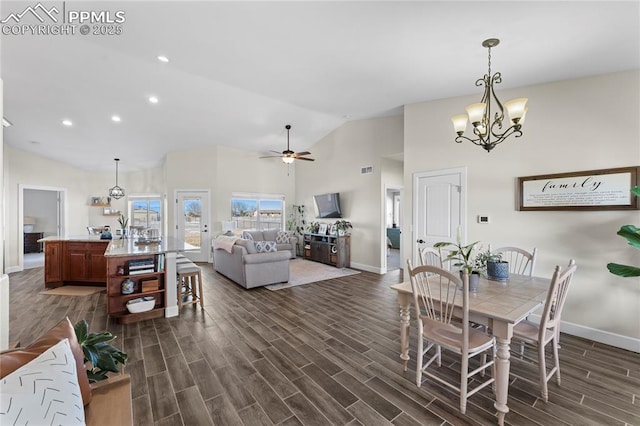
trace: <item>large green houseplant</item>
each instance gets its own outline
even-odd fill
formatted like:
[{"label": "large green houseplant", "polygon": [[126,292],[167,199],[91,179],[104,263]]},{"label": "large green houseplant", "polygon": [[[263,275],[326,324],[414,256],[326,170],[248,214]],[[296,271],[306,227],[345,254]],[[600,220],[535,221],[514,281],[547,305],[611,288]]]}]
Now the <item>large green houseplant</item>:
[{"label": "large green houseplant", "polygon": [[[640,229],[633,225],[623,225],[616,234],[628,239],[628,244],[640,250]],[[610,272],[621,277],[636,277],[640,276],[640,267],[633,266],[614,263],[610,263],[606,265]],[[640,186],[635,186],[631,191],[635,196],[640,197]]]},{"label": "large green houseplant", "polygon": [[93,332],[89,333],[89,326],[86,320],[80,320],[75,324],[74,328],[77,340],[83,351],[85,366],[89,367],[87,370],[87,375],[90,383],[94,383],[108,378],[108,372],[119,373],[118,364],[124,365],[128,359],[128,355],[109,343],[116,338],[113,334],[107,331],[97,333]]}]

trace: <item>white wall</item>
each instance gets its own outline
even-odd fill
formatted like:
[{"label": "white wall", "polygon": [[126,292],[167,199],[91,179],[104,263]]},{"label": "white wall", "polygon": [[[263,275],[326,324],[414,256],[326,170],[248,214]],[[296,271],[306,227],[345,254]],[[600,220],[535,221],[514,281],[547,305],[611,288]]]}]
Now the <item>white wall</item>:
[{"label": "white wall", "polygon": [[58,195],[57,191],[53,191],[29,189],[25,189],[23,196],[23,217],[34,217],[36,222],[32,232],[43,232],[45,236],[57,235],[57,199]]},{"label": "white wall", "polygon": [[[167,193],[172,201],[176,189],[200,189],[209,190],[211,194],[211,211],[210,226],[212,238],[222,232],[221,222],[231,220],[231,196],[233,192],[283,194],[289,207],[295,203],[294,185],[295,181],[295,165],[288,168],[279,158],[269,159],[259,159],[260,153],[219,146],[213,146],[206,148],[171,152],[167,156],[165,167]],[[174,224],[174,201],[169,203],[168,224]],[[174,235],[175,227],[169,226],[169,234]]]},{"label": "white wall", "polygon": [[[384,224],[384,192],[381,188],[383,164],[384,157],[402,152],[403,134],[403,117],[396,116],[347,122],[318,142],[309,149],[316,161],[300,163],[296,167],[296,203],[306,205],[307,223],[316,220],[313,216],[313,195],[335,192],[339,192],[343,217],[352,222],[353,228],[351,234],[351,266],[377,272],[381,269],[382,228]],[[374,174],[361,175],[361,169],[365,166],[373,166]],[[335,220],[319,219],[319,222],[331,223]]]},{"label": "white wall", "polygon": [[[510,244],[530,249],[537,246],[540,255],[535,274],[550,277],[556,264],[566,265],[570,258],[577,260],[578,268],[563,315],[563,321],[604,332],[640,339],[640,279],[616,277],[607,271],[606,264],[611,261],[635,265],[640,265],[640,251],[629,246],[616,233],[622,224],[640,224],[639,211],[575,211],[521,212],[516,210],[516,177],[523,176],[640,165],[640,83],[640,71],[631,71],[501,91],[497,93],[502,101],[517,97],[529,97],[529,107],[523,136],[518,139],[511,138],[489,153],[470,143],[456,144],[450,118],[481,97],[481,93],[469,96],[405,106],[405,194],[412,194],[412,173],[464,166],[468,167],[468,241],[491,242],[494,246]],[[413,201],[406,195],[403,230],[405,236],[411,235]],[[490,224],[476,224],[475,217],[480,214],[490,216]],[[404,238],[404,249],[408,256],[413,250],[412,238]]]}]

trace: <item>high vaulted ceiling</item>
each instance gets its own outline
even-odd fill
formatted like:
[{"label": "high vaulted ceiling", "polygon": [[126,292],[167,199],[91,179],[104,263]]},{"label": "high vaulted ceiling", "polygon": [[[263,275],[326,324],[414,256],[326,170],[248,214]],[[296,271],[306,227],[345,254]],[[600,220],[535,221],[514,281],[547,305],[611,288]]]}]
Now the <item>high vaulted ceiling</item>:
[{"label": "high vaulted ceiling", "polygon": [[[1,35],[1,71],[4,82],[4,115],[14,124],[3,132],[7,144],[90,170],[113,170],[113,157],[120,157],[123,172],[158,166],[168,151],[215,145],[223,145],[259,151],[286,149],[285,124],[291,124],[291,149],[302,151],[348,120],[401,113],[404,104],[470,94],[482,94],[473,83],[487,71],[487,50],[480,45],[484,39],[496,36],[502,42],[492,52],[492,70],[502,72],[504,82],[497,88],[507,88],[640,68],[640,5],[639,1],[493,2],[365,2],[239,2],[70,1],[42,3],[46,8],[57,6],[58,10],[125,11],[121,35]],[[38,3],[32,2],[2,2],[1,19]],[[160,102],[152,106],[146,98],[156,95]],[[64,118],[74,121],[70,128],[60,124]],[[158,62],[157,55],[167,55],[169,63]],[[122,118],[118,124],[110,119],[115,113]]]}]

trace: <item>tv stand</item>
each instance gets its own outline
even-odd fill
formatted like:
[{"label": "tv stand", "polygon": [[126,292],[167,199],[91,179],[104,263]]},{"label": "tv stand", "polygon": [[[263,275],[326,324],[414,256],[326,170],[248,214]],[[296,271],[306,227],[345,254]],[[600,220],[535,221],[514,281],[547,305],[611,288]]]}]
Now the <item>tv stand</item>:
[{"label": "tv stand", "polygon": [[303,236],[304,247],[303,254],[304,258],[310,260],[328,264],[340,268],[350,267],[350,236],[329,235],[310,233],[305,233]]}]

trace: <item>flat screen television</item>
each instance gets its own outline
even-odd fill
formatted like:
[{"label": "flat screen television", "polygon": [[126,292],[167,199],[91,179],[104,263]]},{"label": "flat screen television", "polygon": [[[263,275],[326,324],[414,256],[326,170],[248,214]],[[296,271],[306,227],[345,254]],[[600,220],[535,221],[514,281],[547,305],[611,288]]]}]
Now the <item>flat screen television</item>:
[{"label": "flat screen television", "polygon": [[340,218],[342,217],[340,205],[339,194],[337,193],[327,193],[329,194],[315,195],[314,197],[317,213],[317,218]]}]

